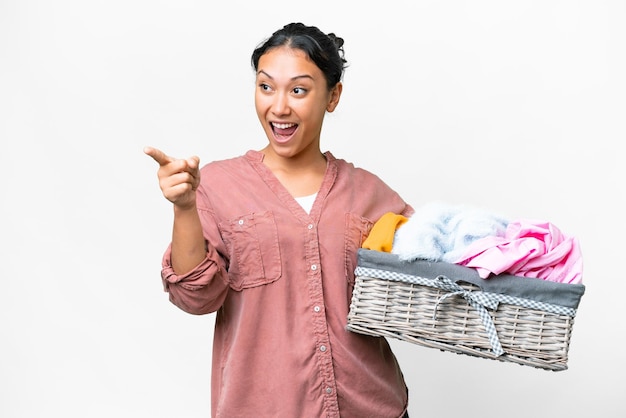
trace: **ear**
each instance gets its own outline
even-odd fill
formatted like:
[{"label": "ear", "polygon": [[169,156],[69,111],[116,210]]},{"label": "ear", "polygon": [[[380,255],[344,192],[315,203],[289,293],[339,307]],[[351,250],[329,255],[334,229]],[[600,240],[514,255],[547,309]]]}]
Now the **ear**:
[{"label": "ear", "polygon": [[343,83],[339,82],[331,89],[329,97],[329,101],[327,105],[327,110],[329,113],[334,111],[337,106],[339,102],[342,91],[342,84]]}]

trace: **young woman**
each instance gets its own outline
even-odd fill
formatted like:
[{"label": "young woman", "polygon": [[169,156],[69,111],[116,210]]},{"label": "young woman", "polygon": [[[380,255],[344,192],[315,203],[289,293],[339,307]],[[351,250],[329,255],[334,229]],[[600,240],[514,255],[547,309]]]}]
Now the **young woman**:
[{"label": "young woman", "polygon": [[357,252],[374,223],[387,211],[410,216],[414,209],[375,175],[319,149],[324,116],[337,108],[342,92],[341,80],[345,66],[342,38],[299,23],[289,24],[277,31],[252,53],[252,65],[256,75],[255,108],[268,140],[267,147],[230,159],[212,162],[199,169],[199,158],[175,159],[152,147],[144,151],[159,163],[158,177],[163,194],[174,206],[173,240],[163,256],[162,280],[173,304],[192,314],[216,313],[212,370],[212,416],[217,417],[355,417],[403,417],[407,409],[407,389],[398,363],[385,339],[353,333],[345,329],[353,286]]}]

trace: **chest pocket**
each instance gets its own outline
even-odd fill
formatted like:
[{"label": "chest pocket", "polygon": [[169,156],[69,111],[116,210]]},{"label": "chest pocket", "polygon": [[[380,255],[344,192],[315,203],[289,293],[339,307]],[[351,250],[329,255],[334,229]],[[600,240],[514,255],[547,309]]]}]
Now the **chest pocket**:
[{"label": "chest pocket", "polygon": [[230,262],[229,268],[230,288],[239,291],[243,289],[267,284],[278,280],[281,276],[281,258],[276,224],[272,212],[268,212],[246,214],[234,219],[218,224],[229,254]]},{"label": "chest pocket", "polygon": [[355,280],[354,276],[354,272],[356,268],[357,256],[357,251],[362,245],[369,234],[374,224],[372,221],[352,213],[347,213],[345,220],[346,225],[345,230],[345,235],[344,239],[345,245],[345,274],[349,284],[353,285]]}]

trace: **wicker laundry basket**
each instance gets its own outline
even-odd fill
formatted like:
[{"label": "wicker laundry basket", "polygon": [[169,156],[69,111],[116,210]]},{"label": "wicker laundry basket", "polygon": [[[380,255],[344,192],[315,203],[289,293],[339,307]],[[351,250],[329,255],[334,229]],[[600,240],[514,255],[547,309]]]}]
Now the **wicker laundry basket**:
[{"label": "wicker laundry basket", "polygon": [[456,353],[516,363],[546,370],[561,371],[567,369],[568,353],[574,317],[585,288],[583,284],[568,284],[551,282],[539,279],[506,275],[500,275],[486,279],[480,278],[474,269],[448,263],[423,261],[401,261],[395,254],[359,249],[355,283],[347,326],[350,331],[375,336],[391,337],[423,346]]}]

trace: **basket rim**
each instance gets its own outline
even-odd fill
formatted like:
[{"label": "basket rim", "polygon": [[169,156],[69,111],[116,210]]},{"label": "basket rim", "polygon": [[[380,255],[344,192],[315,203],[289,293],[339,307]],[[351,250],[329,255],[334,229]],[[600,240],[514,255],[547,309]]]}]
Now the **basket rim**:
[{"label": "basket rim", "polygon": [[396,254],[360,248],[357,253],[357,266],[355,272],[355,276],[362,274],[363,269],[370,269],[377,272],[378,278],[393,276],[398,280],[404,280],[404,277],[418,277],[432,280],[439,276],[445,276],[456,282],[461,281],[471,283],[481,288],[485,292],[511,296],[543,303],[569,308],[576,310],[585,291],[585,286],[581,284],[558,283],[537,278],[516,276],[507,274],[494,275],[486,279],[480,277],[476,269],[446,262],[422,260],[406,261],[400,259]]},{"label": "basket rim", "polygon": [[[362,267],[357,267],[355,271],[355,277],[358,278],[368,277],[374,279],[400,282],[431,287],[452,292],[457,292],[461,290],[457,289],[451,289],[446,281],[447,280],[458,286],[459,280],[455,281],[443,275],[438,276],[434,279],[430,279],[419,276],[415,276],[402,273],[373,269]],[[527,308],[540,310],[560,315],[566,315],[572,317],[576,317],[577,309],[567,307],[509,295],[489,292],[482,290],[474,291],[470,290],[466,292],[476,295],[483,295],[487,298],[492,300],[495,304],[502,303],[521,306]]]}]

